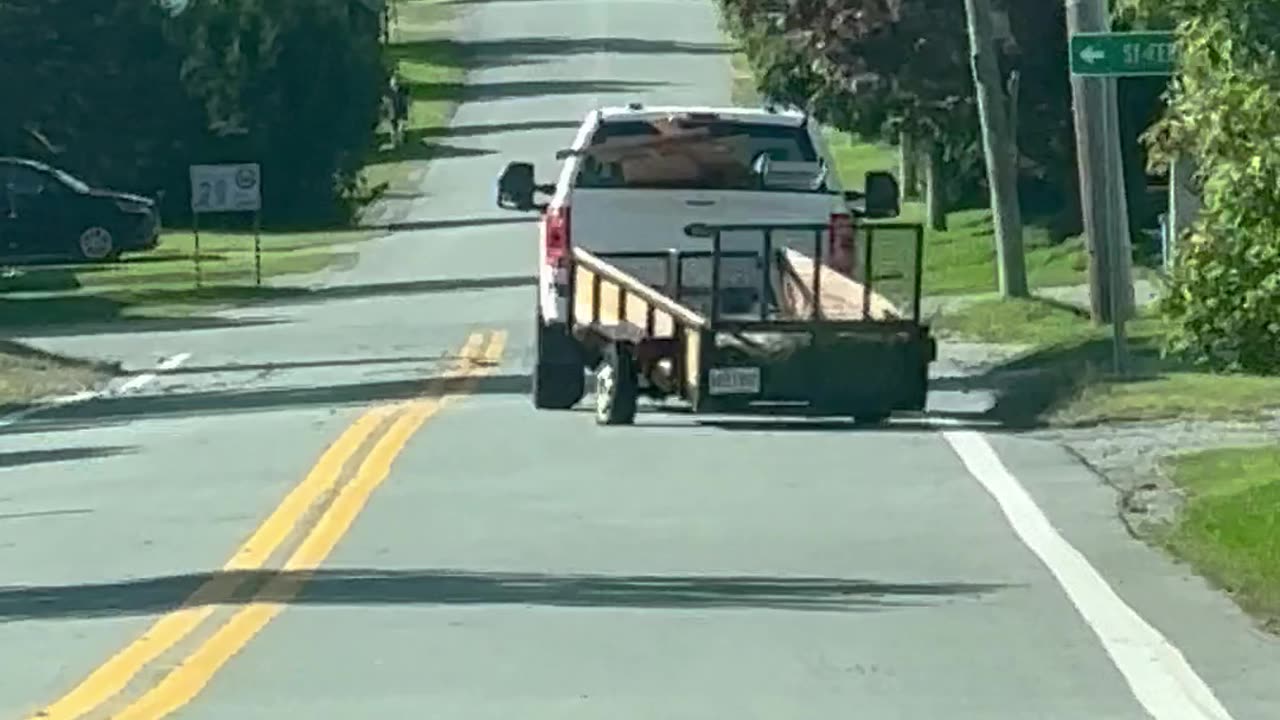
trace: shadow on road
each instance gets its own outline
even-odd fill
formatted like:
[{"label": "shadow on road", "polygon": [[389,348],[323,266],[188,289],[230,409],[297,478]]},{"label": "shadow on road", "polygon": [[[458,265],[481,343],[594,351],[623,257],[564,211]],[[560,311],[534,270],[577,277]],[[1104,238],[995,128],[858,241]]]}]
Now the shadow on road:
[{"label": "shadow on road", "polygon": [[[985,415],[945,413],[931,413],[925,416],[896,418],[884,424],[861,424],[854,420],[824,419],[807,420],[775,419],[721,419],[696,421],[699,426],[732,431],[763,432],[900,432],[913,433],[943,430],[966,430],[998,431],[1004,429],[1000,422]],[[645,426],[654,426],[646,421]],[[945,419],[945,424],[938,422]]]},{"label": "shadow on road", "polygon": [[[671,83],[660,81],[624,81],[597,79],[593,80],[544,80],[466,83],[455,95],[464,103],[487,102],[518,98],[600,94],[630,92],[666,86]],[[418,96],[427,99],[450,99],[454,96],[447,94],[435,94],[432,88],[441,86],[429,86],[420,90]]]},{"label": "shadow on road", "polygon": [[494,154],[493,150],[457,146],[439,143],[427,142],[428,132],[421,129],[412,129],[405,133],[404,143],[398,146],[381,148],[372,156],[371,163],[387,163],[411,161],[422,161],[442,159],[479,157]]},{"label": "shadow on road", "polygon": [[879,582],[870,580],[815,577],[728,576],[569,575],[441,570],[324,569],[308,572],[249,571],[179,575],[85,585],[0,588],[0,622],[40,619],[102,617],[165,612],[179,607],[199,586],[217,577],[239,590],[230,602],[244,604],[256,591],[255,601],[321,605],[437,605],[493,604],[674,609],[749,608],[819,611],[850,611],[905,607],[926,607],[945,597],[978,597],[1009,587],[1001,584],[957,582]]},{"label": "shadow on road", "polygon": [[[931,389],[942,392],[983,392],[995,397],[995,403],[987,414],[1009,430],[1028,431],[1045,428],[1060,420],[1052,418],[1055,412],[1075,397],[1089,384],[1102,381],[1109,376],[1112,350],[1111,339],[1095,338],[1043,348],[1011,359],[987,370],[970,376],[939,378],[931,381]],[[1172,369],[1186,369],[1162,355],[1158,341],[1149,337],[1130,337],[1131,375],[1125,378],[1125,384],[1146,382],[1159,377]]]},{"label": "shadow on road", "polygon": [[[419,379],[304,387],[294,387],[247,390],[206,391],[145,396],[110,397],[78,404],[51,408],[23,425],[55,425],[66,422],[81,424],[104,422],[108,423],[140,418],[209,415],[320,406],[326,408],[429,397],[454,392],[473,394],[520,394],[528,392],[532,380],[526,375],[490,375],[481,377],[463,378],[426,377]],[[9,434],[10,428],[0,428],[0,435]]]},{"label": "shadow on road", "polygon": [[447,126],[421,130],[422,137],[473,137],[500,133],[523,132],[546,130],[576,130],[580,125],[580,120],[551,121],[534,121],[499,123]]},{"label": "shadow on road", "polygon": [[[25,339],[117,334],[183,332],[199,330],[215,330],[277,325],[288,321],[274,318],[233,318],[202,316],[166,318],[150,318],[122,316],[118,313],[109,317],[81,316],[71,313],[62,316],[63,321],[40,325],[19,325],[4,328],[14,336]],[[34,309],[48,303],[59,303],[61,299],[33,299],[18,301],[0,301],[0,313],[7,307],[13,307],[16,311],[26,305]],[[121,303],[120,310],[127,306]]]},{"label": "shadow on road", "polygon": [[461,355],[440,354],[427,356],[396,356],[353,358],[340,358],[299,361],[287,361],[256,363],[231,363],[220,365],[184,365],[177,368],[161,371],[156,374],[167,376],[174,376],[234,372],[267,372],[303,369],[370,366],[375,365],[422,364],[459,360],[463,359]]},{"label": "shadow on road", "polygon": [[252,305],[300,304],[343,299],[363,298],[509,288],[534,286],[537,282],[537,276],[513,275],[476,278],[446,278],[399,282],[345,285],[338,285],[309,289],[282,289],[281,293],[275,296],[267,295]]},{"label": "shadow on road", "polygon": [[[244,328],[285,323],[285,318],[233,318],[214,316],[151,318],[125,315],[125,310],[134,305],[101,297],[86,296],[70,298],[36,298],[17,300],[0,299],[0,312],[16,324],[0,323],[13,335],[20,338],[39,338],[136,333],[175,332]],[[215,306],[223,304],[244,308],[319,303],[339,300],[523,287],[536,285],[536,276],[513,275],[472,278],[443,278],[400,282],[342,285],[312,288],[283,286],[256,288],[232,286],[199,290],[159,290],[135,294],[135,303],[143,308],[150,303],[159,306],[187,303]],[[39,323],[22,321],[23,314],[47,317],[47,322]]]},{"label": "shadow on road", "polygon": [[137,447],[119,446],[102,446],[100,447],[69,447],[46,450],[33,450],[6,452],[0,452],[0,470],[22,466],[93,459],[132,453],[136,451]]},{"label": "shadow on road", "polygon": [[[616,37],[577,37],[533,36],[521,38],[452,42],[459,56],[467,67],[494,67],[533,64],[554,58],[590,54],[641,55],[726,55],[733,51],[732,46],[716,43],[696,43],[668,40]],[[428,40],[412,44],[421,48],[416,52],[438,57],[441,53],[440,46],[449,40]]]},{"label": "shadow on road", "polygon": [[[377,223],[367,224],[361,226],[369,229],[395,232],[442,230],[495,225],[528,224],[536,223],[539,219],[537,215],[529,214],[527,215],[512,215],[497,217],[455,219],[409,220],[385,223]],[[392,197],[385,193],[380,197]]]},{"label": "shadow on road", "polygon": [[75,508],[70,509],[9,513],[0,513],[0,521],[30,520],[75,515],[79,515],[92,514],[94,510],[86,508]]}]

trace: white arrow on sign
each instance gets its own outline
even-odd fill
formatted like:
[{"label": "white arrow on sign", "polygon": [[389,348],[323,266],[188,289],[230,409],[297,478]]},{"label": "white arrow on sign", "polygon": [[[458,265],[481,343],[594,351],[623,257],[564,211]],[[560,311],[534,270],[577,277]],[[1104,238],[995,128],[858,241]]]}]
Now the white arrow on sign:
[{"label": "white arrow on sign", "polygon": [[1087,46],[1080,53],[1080,57],[1086,62],[1090,64],[1103,59],[1106,57],[1106,53],[1092,46]]}]

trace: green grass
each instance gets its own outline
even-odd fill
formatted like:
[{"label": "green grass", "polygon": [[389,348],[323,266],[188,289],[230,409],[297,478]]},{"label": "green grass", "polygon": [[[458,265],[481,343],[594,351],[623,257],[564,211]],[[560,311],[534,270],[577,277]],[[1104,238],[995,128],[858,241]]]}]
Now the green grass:
[{"label": "green grass", "polygon": [[933,322],[933,328],[942,335],[958,337],[971,342],[1043,346],[1052,346],[1084,341],[1095,337],[1098,333],[1086,317],[1076,309],[1038,299],[1017,299],[1003,300],[994,298],[976,301],[941,315]]},{"label": "green grass", "polygon": [[1273,629],[1280,630],[1280,445],[1259,447],[1218,449],[1170,458],[1164,463],[1168,476],[1186,493],[1186,502],[1175,525],[1164,540],[1172,551],[1195,566],[1198,571],[1232,594],[1243,608],[1260,616]]},{"label": "green grass", "polygon": [[[997,291],[996,264],[992,215],[988,209],[966,209],[948,213],[947,231],[934,231],[926,226],[925,237],[923,291],[926,296],[987,293]],[[1027,220],[1024,224],[1024,244],[1029,285],[1034,288],[1080,284],[1086,281],[1087,259],[1082,242],[1076,238],[1054,246],[1045,228]],[[828,140],[839,174],[846,187],[861,188],[867,171],[898,171],[897,149],[887,145],[863,142],[845,133],[828,131]],[[891,222],[925,223],[927,213],[922,202],[903,203],[901,216]]]},{"label": "green grass", "polygon": [[1179,368],[1174,364],[1165,362],[1146,370],[1135,379],[1125,380],[1103,379],[1087,384],[1078,395],[1057,414],[1061,421],[1079,424],[1092,424],[1102,422],[1178,420],[1256,420],[1265,418],[1267,411],[1280,409],[1280,377],[1214,374]]},{"label": "green grass", "polygon": [[[34,324],[56,324],[107,320],[124,317],[174,316],[223,306],[273,292],[255,288],[254,243],[252,234],[216,232],[201,233],[200,252],[201,287],[197,290],[193,235],[187,232],[166,232],[156,250],[127,257],[119,263],[92,265],[39,266],[25,268],[18,275],[0,279],[0,327],[28,327]],[[373,235],[367,231],[338,230],[317,232],[262,234],[262,272],[264,284],[273,278],[321,271],[351,258],[336,247],[357,242]]]},{"label": "green grass", "polygon": [[379,132],[379,149],[365,166],[364,178],[370,187],[395,192],[414,192],[410,177],[415,163],[458,154],[461,150],[437,141],[452,117],[461,96],[467,63],[462,47],[444,35],[452,13],[441,0],[409,0],[401,4],[399,19],[388,53],[395,68],[410,86],[412,100],[404,145],[391,147],[389,128],[384,125]]},{"label": "green grass", "polygon": [[16,343],[0,340],[0,408],[27,403],[42,397],[68,394],[93,388],[110,378],[114,373],[114,369],[104,364],[77,360],[44,353]]},{"label": "green grass", "polygon": [[1045,300],[1003,300],[995,298],[975,301],[945,312],[932,323],[940,334],[977,342],[1029,345],[1034,348],[1005,369],[1053,371],[1053,377],[1071,379],[1060,388],[1061,399],[1045,409],[1053,422],[1086,426],[1106,422],[1180,420],[1255,420],[1280,407],[1280,377],[1219,374],[1200,371],[1161,353],[1162,323],[1148,312],[1127,324],[1132,370],[1125,378],[1116,378],[1111,371],[1112,349],[1110,327],[1096,327],[1081,310]]}]

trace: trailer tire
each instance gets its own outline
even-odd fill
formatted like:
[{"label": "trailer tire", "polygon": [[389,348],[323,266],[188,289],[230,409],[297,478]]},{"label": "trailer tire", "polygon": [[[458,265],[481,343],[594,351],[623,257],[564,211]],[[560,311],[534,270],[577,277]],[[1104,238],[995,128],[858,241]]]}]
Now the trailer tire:
[{"label": "trailer tire", "polygon": [[546,326],[538,316],[535,331],[535,363],[532,381],[532,401],[536,409],[565,410],[573,408],[585,395],[584,367],[581,358],[581,351],[576,340],[561,326]]},{"label": "trailer tire", "polygon": [[596,383],[595,394],[597,423],[603,425],[626,425],[633,424],[637,413],[639,389],[638,378],[633,355],[625,344],[615,343],[607,348],[602,362],[596,372]]}]

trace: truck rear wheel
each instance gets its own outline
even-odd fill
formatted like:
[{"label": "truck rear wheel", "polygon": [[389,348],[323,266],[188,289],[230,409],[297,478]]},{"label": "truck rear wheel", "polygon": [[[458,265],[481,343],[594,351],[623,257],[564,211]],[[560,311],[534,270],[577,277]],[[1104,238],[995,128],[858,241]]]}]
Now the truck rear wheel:
[{"label": "truck rear wheel", "polygon": [[603,425],[633,425],[637,410],[639,390],[637,373],[633,356],[628,347],[620,343],[615,343],[608,348],[603,361],[596,372],[596,383],[595,394],[597,423]]},{"label": "truck rear wheel", "polygon": [[536,409],[567,410],[576,405],[585,395],[584,369],[578,344],[563,325],[544,325],[539,316],[535,328],[535,363],[532,381],[532,401]]}]

